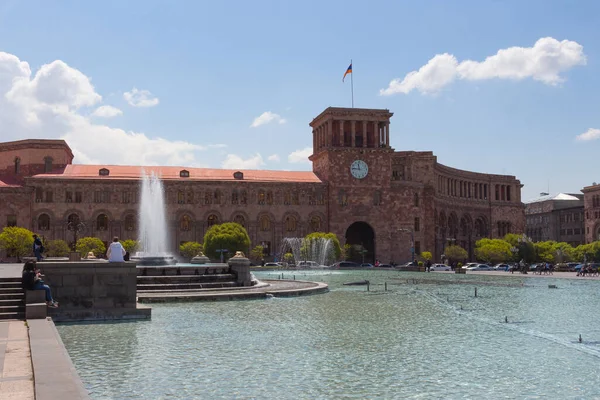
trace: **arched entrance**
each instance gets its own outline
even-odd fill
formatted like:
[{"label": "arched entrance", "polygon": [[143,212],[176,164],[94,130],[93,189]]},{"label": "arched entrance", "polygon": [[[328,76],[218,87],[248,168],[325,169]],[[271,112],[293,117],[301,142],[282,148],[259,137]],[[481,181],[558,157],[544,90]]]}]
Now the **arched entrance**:
[{"label": "arched entrance", "polygon": [[358,221],[350,225],[347,230],[345,235],[346,243],[351,245],[354,247],[351,253],[352,261],[363,263],[363,254],[355,250],[360,250],[361,245],[364,253],[364,263],[374,263],[375,259],[375,242],[374,240],[375,236],[373,228],[367,223],[362,221]]}]

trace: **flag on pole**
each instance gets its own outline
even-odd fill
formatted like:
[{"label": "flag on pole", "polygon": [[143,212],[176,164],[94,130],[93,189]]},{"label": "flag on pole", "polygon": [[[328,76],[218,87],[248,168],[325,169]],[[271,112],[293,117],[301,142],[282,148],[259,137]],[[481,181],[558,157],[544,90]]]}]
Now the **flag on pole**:
[{"label": "flag on pole", "polygon": [[343,83],[344,81],[344,80],[346,76],[347,75],[352,73],[352,62],[347,69],[343,77]]}]

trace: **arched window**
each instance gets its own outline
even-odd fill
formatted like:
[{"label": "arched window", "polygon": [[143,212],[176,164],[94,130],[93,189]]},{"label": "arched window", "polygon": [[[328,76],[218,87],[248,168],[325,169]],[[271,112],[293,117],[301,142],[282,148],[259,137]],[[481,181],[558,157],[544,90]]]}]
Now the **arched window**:
[{"label": "arched window", "polygon": [[266,198],[265,191],[261,189],[260,189],[258,193],[258,204],[260,205],[264,205],[265,203],[265,196]]},{"label": "arched window", "polygon": [[191,217],[190,217],[186,214],[187,215],[183,215],[180,220],[180,230],[183,231],[190,231],[191,229],[192,222]]},{"label": "arched window", "polygon": [[419,207],[419,195],[420,194],[416,193],[414,195],[414,205],[415,207]]},{"label": "arched window", "polygon": [[297,227],[297,222],[295,217],[291,216],[287,216],[285,220],[285,228],[287,232],[292,232],[296,231]]},{"label": "arched window", "polygon": [[270,220],[268,216],[264,215],[260,217],[260,230],[262,231],[266,231],[270,230]]},{"label": "arched window", "polygon": [[266,202],[268,205],[272,205],[273,203],[273,192],[269,190],[266,194]]},{"label": "arched window", "polygon": [[38,218],[38,231],[45,231],[49,230],[50,224],[50,219],[48,215],[46,214],[41,214]]},{"label": "arched window", "polygon": [[44,158],[44,172],[47,173],[52,171],[52,168],[53,158],[49,156],[48,156]]},{"label": "arched window", "polygon": [[96,229],[100,231],[104,231],[108,229],[108,217],[105,215],[107,214],[99,214],[96,221]]},{"label": "arched window", "polygon": [[322,231],[321,230],[321,218],[317,216],[313,216],[310,221],[311,230],[314,232]]},{"label": "arched window", "polygon": [[128,231],[132,231],[136,230],[136,225],[135,216],[130,214],[125,217],[125,230]]},{"label": "arched window", "polygon": [[207,226],[210,227],[219,223],[218,217],[216,215],[212,214],[208,217],[207,222]]},{"label": "arched window", "polygon": [[231,194],[231,204],[234,205],[238,204],[239,200],[239,198],[238,191],[234,189]]},{"label": "arched window", "polygon": [[233,222],[234,222],[242,226],[243,227],[245,227],[245,218],[241,215],[236,215]]},{"label": "arched window", "polygon": [[78,215],[74,213],[68,216],[67,223],[74,226],[80,223],[80,219]]},{"label": "arched window", "polygon": [[220,190],[216,189],[214,193],[214,204],[221,204],[221,198],[222,196]]},{"label": "arched window", "polygon": [[21,160],[20,157],[16,157],[14,160],[14,171],[15,175],[21,174],[20,173],[20,164]]}]

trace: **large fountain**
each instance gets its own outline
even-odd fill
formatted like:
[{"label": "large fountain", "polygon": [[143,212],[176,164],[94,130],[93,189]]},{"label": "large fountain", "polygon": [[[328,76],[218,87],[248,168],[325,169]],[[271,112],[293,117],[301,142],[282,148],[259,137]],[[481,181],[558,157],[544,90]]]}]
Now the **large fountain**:
[{"label": "large fountain", "polygon": [[300,238],[284,238],[282,245],[282,253],[284,253],[291,249],[296,266],[317,267],[317,268],[326,266],[333,262],[335,258],[335,255],[331,239],[321,238],[314,238],[310,239]]},{"label": "large fountain", "polygon": [[138,238],[140,249],[130,259],[140,265],[144,266],[161,265],[172,265],[176,263],[174,256],[169,252],[168,245],[168,233],[165,212],[164,190],[162,182],[159,177],[154,174],[148,175],[142,170],[142,178],[140,204],[138,215],[139,225]]}]

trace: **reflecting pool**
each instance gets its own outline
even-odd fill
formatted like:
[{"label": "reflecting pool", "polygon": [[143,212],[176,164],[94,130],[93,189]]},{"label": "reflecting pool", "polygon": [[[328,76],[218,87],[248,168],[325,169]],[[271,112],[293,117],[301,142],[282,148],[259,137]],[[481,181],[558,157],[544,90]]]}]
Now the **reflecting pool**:
[{"label": "reflecting pool", "polygon": [[[304,297],[232,302],[153,304],[152,320],[143,322],[57,325],[62,339],[85,385],[94,399],[273,399],[530,398],[600,398],[600,323],[598,319],[600,299],[600,281],[570,280],[566,279],[415,273],[391,271],[324,271],[284,272],[284,277],[327,282],[330,286],[330,293]],[[371,286],[345,286],[341,284],[368,278]],[[254,273],[259,278],[275,279],[282,272]]]}]

